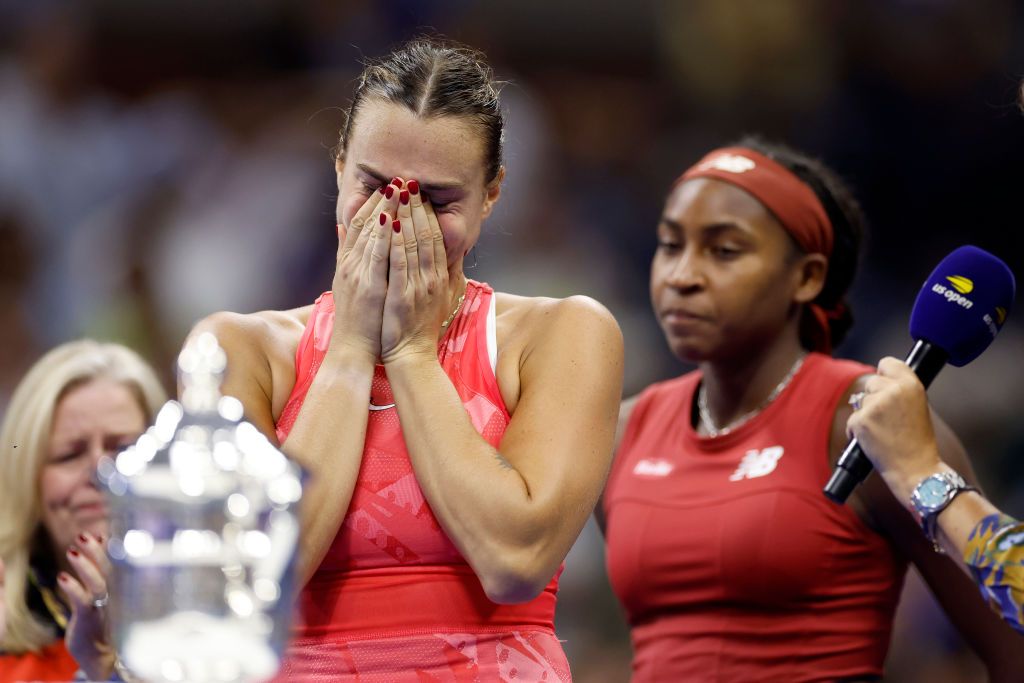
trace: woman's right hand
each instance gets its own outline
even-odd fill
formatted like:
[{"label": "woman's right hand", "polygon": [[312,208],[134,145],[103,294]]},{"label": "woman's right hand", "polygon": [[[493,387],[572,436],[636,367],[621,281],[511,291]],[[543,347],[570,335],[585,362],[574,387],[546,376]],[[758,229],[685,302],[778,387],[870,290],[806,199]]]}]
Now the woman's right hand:
[{"label": "woman's right hand", "polygon": [[869,459],[899,500],[907,501],[914,487],[924,478],[940,470],[942,466],[925,388],[914,372],[904,362],[892,357],[886,357],[879,362],[878,371],[865,382],[861,406],[852,413],[847,422],[847,435],[857,439]]},{"label": "woman's right hand", "polygon": [[58,581],[71,609],[71,615],[65,633],[65,645],[89,680],[108,680],[114,671],[116,656],[111,645],[105,607],[95,605],[98,600],[105,604],[107,597],[107,581],[112,567],[101,539],[86,533],[79,537],[78,544],[67,551],[67,558],[77,577],[60,571]]},{"label": "woman's right hand", "polygon": [[347,347],[368,355],[374,361],[380,357],[383,311],[387,288],[392,222],[397,211],[398,191],[394,185],[390,184],[372,193],[347,226],[339,226],[339,243],[336,268],[332,289],[335,310],[334,323],[330,345],[331,349]]}]

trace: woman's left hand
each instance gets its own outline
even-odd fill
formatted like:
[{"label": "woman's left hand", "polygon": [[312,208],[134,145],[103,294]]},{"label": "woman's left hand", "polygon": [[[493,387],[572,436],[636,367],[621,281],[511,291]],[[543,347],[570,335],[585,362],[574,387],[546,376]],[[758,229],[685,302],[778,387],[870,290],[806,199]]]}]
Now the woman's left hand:
[{"label": "woman's left hand", "polygon": [[78,545],[68,549],[67,558],[77,577],[61,572],[58,576],[58,581],[68,601],[72,611],[65,635],[66,647],[90,680],[108,680],[113,672],[116,657],[110,642],[109,630],[104,606],[107,599],[107,578],[110,574],[111,566],[101,539],[85,532],[78,539]]},{"label": "woman's left hand", "polygon": [[432,207],[424,202],[416,181],[412,179],[401,192],[391,244],[388,286],[384,307],[381,343],[381,359],[385,364],[409,355],[422,354],[436,359],[439,334],[443,322],[451,312],[447,260],[442,232]]}]

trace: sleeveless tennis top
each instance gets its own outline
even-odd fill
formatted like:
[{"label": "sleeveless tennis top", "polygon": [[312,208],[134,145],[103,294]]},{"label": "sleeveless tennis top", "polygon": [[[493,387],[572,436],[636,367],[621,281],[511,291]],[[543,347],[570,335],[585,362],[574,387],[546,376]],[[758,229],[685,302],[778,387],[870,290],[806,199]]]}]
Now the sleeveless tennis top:
[{"label": "sleeveless tennis top", "polygon": [[712,438],[699,436],[692,425],[693,398],[702,376],[696,372],[648,387],[637,401],[626,428],[604,499],[607,528],[607,563],[612,586],[627,611],[634,646],[633,683],[657,681],[830,681],[881,676],[893,619],[906,568],[885,539],[867,527],[850,507],[833,504],[821,492],[830,475],[829,442],[837,403],[853,381],[873,368],[812,353],[781,395],[754,418],[728,434]]},{"label": "sleeveless tennis top", "polygon": [[[438,524],[418,484],[407,451],[384,366],[375,367],[362,462],[347,514],[321,565],[299,596],[300,616],[279,680],[384,682],[455,681],[571,681],[565,654],[553,631],[558,575],[537,598],[524,604],[502,605],[489,601],[475,573]],[[439,343],[438,359],[456,389],[475,428],[491,446],[498,446],[510,419],[499,390],[494,370],[496,358],[494,292],[488,285],[469,280],[462,306]],[[296,382],[277,424],[278,441],[284,444],[328,347],[335,313],[330,291],[317,298],[296,352]]]}]

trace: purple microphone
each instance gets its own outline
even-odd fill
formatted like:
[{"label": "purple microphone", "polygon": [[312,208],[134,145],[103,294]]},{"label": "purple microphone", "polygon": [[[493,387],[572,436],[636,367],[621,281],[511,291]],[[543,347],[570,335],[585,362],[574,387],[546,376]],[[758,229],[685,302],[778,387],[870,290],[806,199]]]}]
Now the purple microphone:
[{"label": "purple microphone", "polygon": [[[965,365],[980,355],[991,343],[1007,319],[1015,295],[1015,282],[1012,272],[1002,260],[975,246],[963,246],[950,253],[933,271],[925,282],[916,299],[910,321],[910,333],[915,342],[905,361],[927,388],[947,362],[958,367]],[[824,489],[825,495],[835,502],[844,504],[851,492],[871,472],[872,466],[856,439],[852,439],[844,450],[830,479]]]}]

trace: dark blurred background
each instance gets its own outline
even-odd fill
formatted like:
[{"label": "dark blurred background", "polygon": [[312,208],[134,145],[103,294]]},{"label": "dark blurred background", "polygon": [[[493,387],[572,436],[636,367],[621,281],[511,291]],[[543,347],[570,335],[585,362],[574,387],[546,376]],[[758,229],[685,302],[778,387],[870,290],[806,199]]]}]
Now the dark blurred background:
[{"label": "dark blurred background", "polygon": [[[1015,101],[1024,66],[1024,7],[1010,0],[632,0],[496,1],[178,0],[0,0],[0,411],[27,366],[53,344],[84,335],[127,342],[156,363],[171,387],[174,356],[192,322],[213,311],[296,307],[329,288],[335,250],[334,179],[330,155],[361,62],[420,32],[438,33],[485,50],[505,86],[503,96],[508,116],[505,194],[469,264],[469,276],[519,294],[590,294],[609,306],[622,325],[627,343],[627,394],[686,369],[666,352],[648,304],[647,273],[661,201],[674,178],[707,150],[751,132],[786,142],[821,157],[852,184],[871,221],[865,259],[851,296],[858,325],[837,354],[869,362],[908,351],[907,317],[921,282],[946,252],[966,242],[991,250],[1024,276],[1020,230],[1024,118]],[[945,371],[933,387],[933,403],[964,440],[990,496],[1011,513],[1024,514],[1024,317],[1014,315],[992,348],[969,368]],[[628,634],[605,577],[600,536],[589,526],[568,559],[559,605],[559,630],[580,683],[626,681],[629,657]],[[915,575],[908,581],[888,664],[888,681],[980,681],[985,677]]]}]

